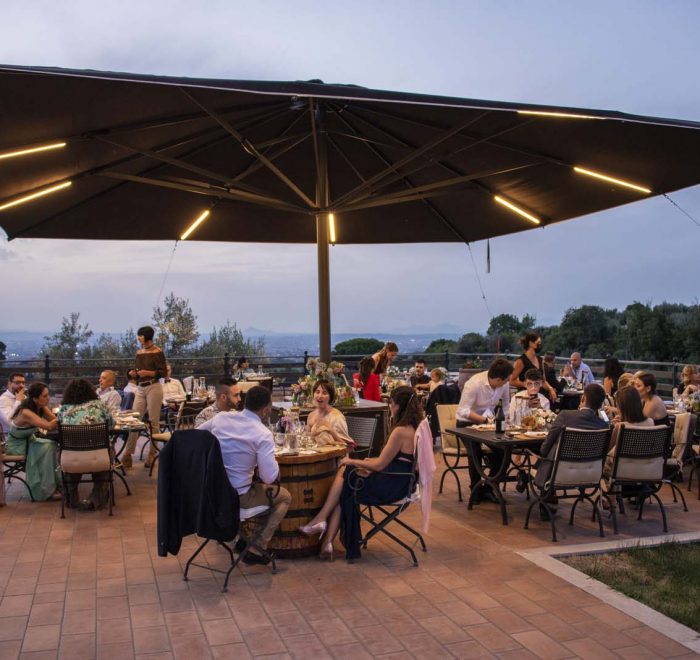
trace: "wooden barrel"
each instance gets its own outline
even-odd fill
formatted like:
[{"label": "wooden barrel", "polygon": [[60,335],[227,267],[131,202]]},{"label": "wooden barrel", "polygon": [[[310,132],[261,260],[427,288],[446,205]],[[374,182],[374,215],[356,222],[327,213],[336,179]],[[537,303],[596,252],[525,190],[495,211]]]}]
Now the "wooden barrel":
[{"label": "wooden barrel", "polygon": [[280,468],[280,484],[291,493],[291,503],[288,511],[270,542],[269,547],[277,556],[285,558],[310,556],[319,553],[319,536],[306,536],[298,531],[298,527],[306,524],[318,513],[325,501],[337,471],[338,460],[346,454],[345,448],[322,448],[321,453],[308,455],[286,456],[278,456],[277,460]]}]

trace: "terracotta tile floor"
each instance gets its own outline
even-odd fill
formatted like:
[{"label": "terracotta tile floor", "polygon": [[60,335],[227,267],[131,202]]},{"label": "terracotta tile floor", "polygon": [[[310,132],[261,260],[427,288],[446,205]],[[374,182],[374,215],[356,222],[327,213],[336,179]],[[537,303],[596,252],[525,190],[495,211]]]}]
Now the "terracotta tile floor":
[{"label": "terracotta tile floor", "polygon": [[[515,551],[550,544],[548,525],[535,520],[528,531],[523,530],[525,496],[509,493],[511,526],[502,526],[496,505],[484,503],[470,512],[457,499],[453,482],[443,495],[435,495],[428,553],[419,555],[420,567],[415,569],[397,548],[377,539],[358,563],[279,560],[277,576],[262,567],[246,567],[234,573],[228,594],[221,594],[219,577],[195,568],[190,582],[183,582],[179,557],[159,558],[156,553],[156,483],[137,462],[129,477],[135,495],[125,498],[122,486],[117,484],[118,501],[113,518],[105,512],[71,512],[61,521],[58,503],[30,503],[17,481],[8,490],[8,505],[0,510],[0,658],[119,658],[271,658],[482,658],[591,658],[690,657],[687,649],[521,558]],[[667,506],[672,533],[700,529],[700,502],[691,495],[688,514],[677,504]],[[640,523],[631,514],[621,518],[621,538],[660,534],[660,515],[651,508]],[[599,538],[584,509],[574,528],[560,523],[561,544],[594,542]],[[214,565],[224,566],[224,554],[214,547],[205,558]],[[188,539],[180,555],[186,558],[196,542]],[[414,509],[406,518],[416,524],[419,517]]]}]

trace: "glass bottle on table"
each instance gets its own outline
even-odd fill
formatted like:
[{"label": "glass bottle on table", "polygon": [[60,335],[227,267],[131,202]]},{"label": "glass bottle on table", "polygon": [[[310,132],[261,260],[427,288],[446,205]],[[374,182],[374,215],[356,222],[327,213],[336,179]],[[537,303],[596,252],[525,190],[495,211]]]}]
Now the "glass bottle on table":
[{"label": "glass bottle on table", "polygon": [[502,434],[504,431],[504,427],[505,417],[503,409],[503,402],[500,398],[499,401],[494,412],[495,414],[495,430],[496,434]]}]

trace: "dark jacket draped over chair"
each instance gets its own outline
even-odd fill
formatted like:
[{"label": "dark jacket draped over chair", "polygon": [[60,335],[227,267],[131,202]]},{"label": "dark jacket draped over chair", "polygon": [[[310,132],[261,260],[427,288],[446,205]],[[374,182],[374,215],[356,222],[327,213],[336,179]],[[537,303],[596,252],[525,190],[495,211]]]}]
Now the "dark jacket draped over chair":
[{"label": "dark jacket draped over chair", "polygon": [[158,475],[157,504],[157,536],[159,557],[178,553],[183,537],[195,533],[201,537],[224,542],[231,541],[237,536],[239,525],[239,500],[237,492],[230,483],[223,462],[219,442],[210,432],[198,430],[175,431],[159,455],[160,465]]}]

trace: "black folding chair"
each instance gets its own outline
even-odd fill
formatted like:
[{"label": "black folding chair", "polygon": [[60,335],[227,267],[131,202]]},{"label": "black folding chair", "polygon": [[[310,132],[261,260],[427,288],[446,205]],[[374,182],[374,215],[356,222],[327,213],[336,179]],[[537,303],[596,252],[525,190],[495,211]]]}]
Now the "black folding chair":
[{"label": "black folding chair", "polygon": [[[556,527],[554,517],[556,510],[552,500],[574,499],[568,525],[573,525],[575,511],[578,504],[585,500],[593,506],[593,519],[598,518],[600,536],[604,537],[599,493],[604,464],[610,442],[611,429],[591,430],[564,428],[559,436],[550,472],[546,479],[529,479],[528,483],[533,499],[528,508],[523,528],[528,529],[531,512],[536,504],[546,514],[551,525],[553,543],[557,542]],[[541,462],[539,469],[545,469]],[[532,451],[530,456],[537,456]],[[542,461],[544,457],[536,457]]]},{"label": "black folding chair", "polygon": [[25,450],[23,455],[11,455],[5,453],[6,441],[5,436],[0,428],[0,440],[2,444],[2,452],[3,478],[6,478],[9,486],[12,480],[15,479],[23,483],[26,487],[29,493],[32,502],[36,501],[26,480],[18,475],[21,474],[26,474],[26,458],[29,447],[29,437],[25,442]]},{"label": "black folding chair", "polygon": [[347,415],[346,418],[349,436],[356,442],[357,446],[350,455],[354,458],[364,458],[370,455],[372,447],[377,424],[377,417],[362,417],[355,415]]},{"label": "black folding chair", "polygon": [[[58,429],[59,461],[63,486],[63,494],[61,506],[61,518],[65,518],[65,508],[68,498],[68,482],[65,474],[82,474],[81,482],[92,483],[103,481],[84,477],[89,474],[106,471],[109,494],[108,502],[109,506],[109,516],[113,515],[112,508],[115,503],[113,479],[115,467],[107,423],[94,424],[68,425],[58,423]],[[69,503],[70,507],[76,503]]]}]

